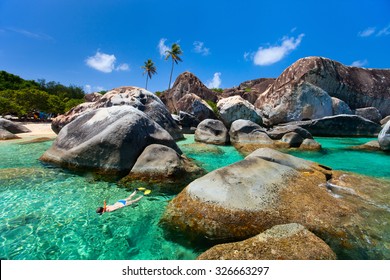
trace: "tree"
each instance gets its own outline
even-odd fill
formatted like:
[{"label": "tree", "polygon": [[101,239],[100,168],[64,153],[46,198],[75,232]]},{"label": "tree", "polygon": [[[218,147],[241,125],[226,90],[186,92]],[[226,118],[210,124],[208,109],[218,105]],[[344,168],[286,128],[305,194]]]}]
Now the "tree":
[{"label": "tree", "polygon": [[150,59],[148,59],[148,60],[144,62],[144,66],[140,67],[146,70],[142,73],[145,74],[146,72],[146,85],[145,89],[147,89],[148,82],[148,78],[152,79],[152,75],[156,74],[157,73],[156,68],[152,60]]},{"label": "tree", "polygon": [[179,61],[182,62],[182,60],[180,57],[181,54],[182,56],[182,51],[180,47],[181,46],[176,43],[174,43],[173,45],[172,43],[171,49],[166,51],[166,55],[165,60],[168,60],[170,56],[172,59],[172,65],[170,77],[168,90],[170,90],[172,75],[173,73],[174,63],[178,64]]}]

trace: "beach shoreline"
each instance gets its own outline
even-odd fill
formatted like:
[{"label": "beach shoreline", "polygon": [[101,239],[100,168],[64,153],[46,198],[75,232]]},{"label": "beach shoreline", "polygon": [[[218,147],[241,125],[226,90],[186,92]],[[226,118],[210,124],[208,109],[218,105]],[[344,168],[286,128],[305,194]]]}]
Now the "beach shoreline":
[{"label": "beach shoreline", "polygon": [[23,122],[19,124],[23,125],[31,131],[27,133],[20,133],[16,134],[19,138],[20,139],[4,140],[0,140],[0,143],[3,142],[9,143],[14,142],[18,142],[35,141],[40,139],[42,141],[46,141],[53,140],[55,139],[57,135],[51,128],[51,123],[49,122],[42,123],[30,122]]}]

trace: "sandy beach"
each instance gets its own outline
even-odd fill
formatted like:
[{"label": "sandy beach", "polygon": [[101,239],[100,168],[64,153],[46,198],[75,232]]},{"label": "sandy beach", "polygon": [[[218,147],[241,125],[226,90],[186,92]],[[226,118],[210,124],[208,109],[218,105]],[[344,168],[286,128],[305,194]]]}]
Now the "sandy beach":
[{"label": "sandy beach", "polygon": [[22,124],[30,130],[31,132],[26,133],[22,133],[16,134],[16,135],[21,138],[13,140],[0,140],[0,142],[4,142],[4,141],[8,142],[13,141],[19,142],[40,141],[52,140],[56,138],[57,135],[54,132],[51,128],[51,123],[37,123],[27,122],[25,123],[20,123]]}]

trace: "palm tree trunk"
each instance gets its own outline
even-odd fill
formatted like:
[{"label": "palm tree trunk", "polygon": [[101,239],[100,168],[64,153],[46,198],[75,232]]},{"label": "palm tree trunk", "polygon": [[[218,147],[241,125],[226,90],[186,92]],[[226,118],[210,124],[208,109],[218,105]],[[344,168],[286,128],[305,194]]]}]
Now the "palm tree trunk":
[{"label": "palm tree trunk", "polygon": [[147,90],[148,80],[148,74],[145,76],[147,76],[146,79],[146,85],[145,89]]},{"label": "palm tree trunk", "polygon": [[174,65],[174,61],[172,58],[172,66],[171,70],[169,83],[168,90],[170,90],[172,76],[173,72]]}]

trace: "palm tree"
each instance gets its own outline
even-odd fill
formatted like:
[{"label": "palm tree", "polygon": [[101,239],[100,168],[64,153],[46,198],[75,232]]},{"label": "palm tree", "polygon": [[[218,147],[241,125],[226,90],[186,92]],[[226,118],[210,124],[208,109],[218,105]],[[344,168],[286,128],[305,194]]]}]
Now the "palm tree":
[{"label": "palm tree", "polygon": [[170,56],[172,59],[172,67],[170,77],[168,90],[170,90],[170,88],[172,76],[174,65],[174,63],[178,64],[179,61],[182,62],[182,60],[180,57],[181,54],[182,56],[182,51],[180,47],[181,46],[176,43],[173,43],[171,47],[171,49],[166,51],[166,55],[165,60],[169,59]]},{"label": "palm tree", "polygon": [[152,75],[157,74],[156,67],[151,59],[148,59],[148,60],[144,62],[144,66],[140,67],[146,70],[142,73],[145,74],[147,74],[146,81],[146,85],[145,89],[147,89],[148,82],[148,78],[152,79]]}]

